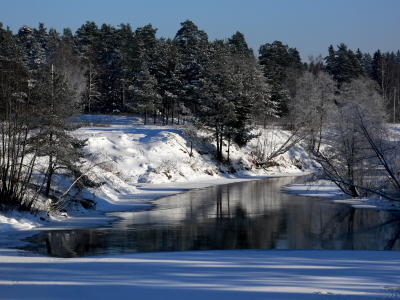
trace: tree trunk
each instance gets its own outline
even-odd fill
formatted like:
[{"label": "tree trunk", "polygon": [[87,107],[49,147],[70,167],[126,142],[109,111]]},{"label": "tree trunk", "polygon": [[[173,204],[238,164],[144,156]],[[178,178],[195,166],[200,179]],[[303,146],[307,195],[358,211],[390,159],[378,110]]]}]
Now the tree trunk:
[{"label": "tree trunk", "polygon": [[52,162],[52,156],[51,154],[49,160],[48,175],[47,180],[45,193],[45,197],[47,197],[49,196],[50,188],[51,186],[52,176],[54,173]]},{"label": "tree trunk", "polygon": [[216,138],[217,154],[217,160],[220,160],[220,151],[219,138],[219,134],[217,130],[216,134]]},{"label": "tree trunk", "polygon": [[230,161],[230,148],[231,140],[229,136],[228,143],[228,148],[227,152],[228,156],[227,155],[228,164]]},{"label": "tree trunk", "polygon": [[[51,153],[49,159],[48,174],[46,188],[45,192],[45,196],[48,197],[49,195],[51,185],[52,177],[52,176],[54,172],[53,167],[53,156]],[[53,135],[51,132],[49,142],[51,146],[52,143],[52,139]]]},{"label": "tree trunk", "polygon": [[174,102],[172,99],[171,106],[171,125],[175,124],[174,123]]},{"label": "tree trunk", "polygon": [[125,105],[126,100],[125,97],[125,82],[123,82],[122,89],[122,105]]},{"label": "tree trunk", "polygon": [[222,163],[223,157],[223,136],[221,132],[220,137],[220,159],[219,159]]},{"label": "tree trunk", "polygon": [[169,103],[167,103],[166,110],[166,115],[165,113],[166,117],[166,120],[165,125],[168,125],[169,121]]}]

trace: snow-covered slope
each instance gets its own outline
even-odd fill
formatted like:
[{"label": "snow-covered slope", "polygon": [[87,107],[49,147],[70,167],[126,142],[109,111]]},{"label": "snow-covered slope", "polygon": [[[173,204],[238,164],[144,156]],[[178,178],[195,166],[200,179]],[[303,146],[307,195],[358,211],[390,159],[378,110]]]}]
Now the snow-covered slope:
[{"label": "snow-covered slope", "polygon": [[[193,158],[189,156],[190,149],[188,138],[183,135],[182,128],[169,126],[142,125],[142,119],[117,116],[110,117],[100,116],[83,116],[80,118],[92,120],[97,118],[110,125],[107,127],[83,127],[74,133],[77,137],[88,140],[87,151],[104,158],[108,156],[117,160],[116,164],[108,165],[107,171],[111,171],[129,184],[148,183],[179,182],[210,178],[210,176],[221,177],[253,176],[275,172],[299,172],[299,167],[303,169],[311,167],[312,163],[307,157],[303,149],[298,147],[276,159],[276,166],[267,170],[263,169],[256,169],[251,160],[251,154],[257,145],[258,139],[253,139],[245,148],[232,147],[230,155],[234,169],[225,165],[218,165],[212,160],[215,149],[214,145],[207,140],[204,133],[199,132],[200,140],[195,145]],[[264,131],[260,129],[262,133],[261,141],[268,140],[268,146],[272,149],[284,141],[288,133],[280,130],[270,130]],[[100,122],[90,122],[95,124]]]},{"label": "snow-covered slope", "polygon": [[[269,128],[268,130],[259,129],[260,137],[251,141],[247,146],[242,148],[232,147],[230,153],[231,164],[218,164],[214,159],[215,147],[204,132],[198,132],[198,138],[193,147],[193,156],[189,156],[190,146],[189,138],[185,136],[183,127],[175,126],[144,125],[141,118],[118,116],[98,116],[82,115],[78,121],[85,125],[73,133],[76,138],[88,140],[84,151],[92,154],[92,160],[86,163],[87,174],[94,182],[102,183],[100,187],[83,190],[79,197],[92,203],[94,210],[86,210],[80,204],[70,207],[67,220],[66,215],[50,218],[43,215],[42,220],[37,217],[30,218],[28,213],[23,218],[8,214],[0,219],[1,228],[29,228],[13,220],[19,220],[40,226],[40,222],[45,223],[59,221],[57,226],[70,226],[98,224],[98,216],[89,218],[92,214],[138,209],[145,209],[151,206],[148,201],[194,188],[252,179],[285,173],[289,174],[300,173],[315,167],[301,146],[294,147],[291,151],[277,157],[270,168],[256,168],[254,162],[254,151],[261,143],[267,152],[271,152],[286,140],[288,132]],[[72,183],[61,176],[56,176],[54,183],[64,190]]]}]

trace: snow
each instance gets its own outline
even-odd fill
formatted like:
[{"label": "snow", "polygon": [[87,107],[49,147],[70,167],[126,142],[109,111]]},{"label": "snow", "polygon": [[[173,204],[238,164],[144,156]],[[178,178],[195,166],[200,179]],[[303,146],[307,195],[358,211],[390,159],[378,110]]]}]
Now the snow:
[{"label": "snow", "polygon": [[383,199],[381,197],[372,195],[367,198],[359,197],[361,198],[352,198],[346,195],[333,183],[326,180],[317,180],[307,183],[299,184],[295,184],[284,187],[287,192],[299,195],[313,197],[324,197],[328,199],[332,199],[333,202],[344,203],[348,204],[355,208],[365,208],[385,210],[400,210],[400,203],[395,202]]},{"label": "snow", "polygon": [[[88,174],[91,179],[104,183],[98,190],[84,190],[83,197],[96,202],[95,210],[87,210],[78,205],[66,213],[50,218],[43,214],[34,215],[14,212],[0,215],[0,299],[124,299],[128,298],[143,299],[387,299],[400,299],[399,264],[400,258],[398,252],[350,251],[260,251],[254,250],[146,253],[112,256],[65,259],[41,256],[8,248],[22,243],[19,239],[32,235],[37,228],[56,229],[99,226],[116,219],[120,212],[151,208],[153,199],[183,192],[190,189],[277,176],[303,175],[315,166],[300,146],[277,158],[278,165],[267,170],[257,169],[252,165],[250,157],[256,141],[241,149],[233,148],[231,154],[236,173],[229,173],[227,167],[215,164],[212,159],[213,144],[196,145],[193,157],[189,157],[187,140],[179,128],[171,126],[142,126],[142,119],[117,116],[82,116],[92,127],[82,127],[74,133],[77,138],[88,139],[87,152],[96,154],[97,162],[115,160],[96,167]],[[374,207],[383,203],[379,198],[373,204],[370,199],[348,199],[339,194],[335,186],[325,181],[312,184],[296,185],[287,188],[293,193],[329,197],[338,201],[347,201],[354,205]],[[268,139],[280,144],[288,134],[283,131],[276,131],[273,139]]]},{"label": "snow", "polygon": [[27,256],[22,257],[10,250],[3,251],[0,260],[0,281],[1,299],[189,299],[349,299],[398,299],[400,294],[399,278],[400,260],[398,252],[350,251],[259,251],[253,250],[180,252],[160,253],[144,253],[104,257],[67,259]]},{"label": "snow", "polygon": [[319,180],[317,181],[313,181],[308,183],[300,184],[294,184],[287,187],[286,186],[286,190],[291,193],[306,196],[314,197],[341,198],[345,197],[338,187],[333,183],[326,180]]},{"label": "snow", "polygon": [[37,226],[39,222],[35,222],[30,214],[26,214],[26,215],[19,213],[13,213],[12,215],[10,214],[6,216],[0,215],[0,233],[16,230],[28,230],[33,228]]}]

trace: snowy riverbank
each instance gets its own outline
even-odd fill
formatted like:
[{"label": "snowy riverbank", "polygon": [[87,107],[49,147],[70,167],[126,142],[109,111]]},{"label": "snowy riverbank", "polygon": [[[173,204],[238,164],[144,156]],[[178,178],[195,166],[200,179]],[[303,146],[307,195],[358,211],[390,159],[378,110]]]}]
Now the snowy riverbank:
[{"label": "snowy riverbank", "polygon": [[[40,227],[66,228],[95,226],[114,219],[104,213],[141,209],[148,209],[152,206],[151,201],[158,198],[182,192],[191,189],[249,180],[253,180],[276,176],[301,175],[314,166],[300,145],[289,152],[279,156],[275,165],[267,170],[255,168],[252,162],[252,152],[260,141],[268,140],[270,147],[277,147],[289,133],[277,129],[262,132],[261,140],[253,140],[244,148],[232,147],[230,156],[233,163],[231,167],[216,164],[212,159],[214,146],[200,134],[194,148],[192,157],[189,156],[188,141],[181,128],[172,126],[142,125],[143,120],[139,118],[118,116],[92,116],[84,115],[79,119],[89,125],[73,132],[76,137],[87,140],[86,152],[94,154],[95,159],[92,164],[103,160],[108,162],[92,168],[88,174],[93,181],[102,183],[101,187],[84,190],[81,197],[95,204],[95,210],[83,208],[80,204],[72,206],[68,212],[58,216],[50,218],[43,214],[35,216],[25,213],[14,212],[6,214],[0,212],[0,240],[2,232]],[[65,188],[71,183],[60,176],[55,176],[55,184]]]},{"label": "snowy riverbank", "polygon": [[[97,190],[85,190],[83,197],[97,203],[95,210],[87,210],[78,205],[63,215],[51,218],[39,214],[35,216],[16,212],[0,216],[0,299],[132,299],[226,299],[400,299],[400,259],[397,252],[355,251],[263,251],[253,250],[146,253],[101,257],[65,259],[39,256],[31,253],[8,248],[22,243],[19,239],[33,234],[39,227],[56,229],[97,226],[114,220],[117,216],[113,212],[150,208],[154,199],[196,188],[280,176],[306,175],[305,170],[312,170],[313,165],[300,146],[278,158],[278,163],[268,170],[254,169],[249,159],[257,141],[242,149],[234,149],[231,153],[236,173],[229,173],[226,167],[216,165],[212,160],[212,144],[205,148],[196,147],[194,158],[188,156],[185,139],[179,128],[161,126],[141,126],[139,118],[107,117],[105,127],[84,127],[75,132],[77,136],[88,139],[87,152],[96,152],[119,160],[105,167],[93,169],[92,178],[105,183]],[[306,184],[290,186],[291,193],[338,197],[338,189],[327,183],[315,185]],[[284,139],[285,132],[278,132],[274,136],[276,143]]]}]

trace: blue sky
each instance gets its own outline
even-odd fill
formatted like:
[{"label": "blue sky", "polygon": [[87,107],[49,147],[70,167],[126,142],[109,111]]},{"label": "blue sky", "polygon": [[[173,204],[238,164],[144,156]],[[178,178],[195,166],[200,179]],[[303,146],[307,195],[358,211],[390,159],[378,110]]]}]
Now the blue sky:
[{"label": "blue sky", "polygon": [[344,43],[352,50],[359,48],[363,51],[373,54],[378,48],[382,51],[396,51],[400,49],[399,31],[400,27],[400,0],[256,0],[149,0],[145,1],[127,0],[4,0],[1,7],[0,20],[4,26],[9,26],[16,33],[22,25],[38,27],[39,22],[43,22],[48,30],[51,26],[61,32],[66,27],[70,27],[74,33],[85,21],[94,21],[99,27],[104,23],[116,26],[122,23],[130,23],[133,29],[149,24],[158,29],[158,37],[174,37],[182,22],[189,19],[208,34],[210,41],[219,38],[230,38],[237,30],[243,33],[249,45],[257,55],[260,45],[278,40],[299,50],[303,61],[308,61],[308,56],[327,55],[328,46]]}]

